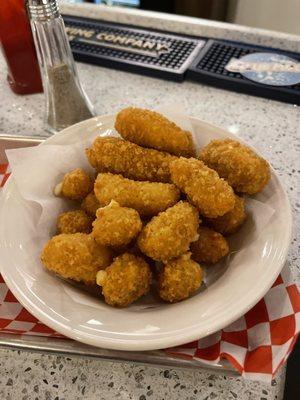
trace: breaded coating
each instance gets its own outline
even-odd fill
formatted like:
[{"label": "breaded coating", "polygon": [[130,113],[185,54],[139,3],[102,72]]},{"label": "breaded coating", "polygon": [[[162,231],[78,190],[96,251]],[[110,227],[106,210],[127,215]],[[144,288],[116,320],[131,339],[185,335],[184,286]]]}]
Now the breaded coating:
[{"label": "breaded coating", "polygon": [[121,139],[112,137],[108,138],[97,137],[93,144],[86,152],[90,164],[100,172],[109,172],[117,174],[121,174],[126,177],[134,180],[160,182],[170,182],[170,176],[169,165],[172,160],[176,159],[176,157],[166,153],[151,149],[146,149],[137,145]]},{"label": "breaded coating", "polygon": [[75,210],[60,214],[57,221],[57,225],[58,233],[74,234],[75,233],[90,233],[92,230],[92,223],[93,219],[89,216],[82,210]]},{"label": "breaded coating", "polygon": [[88,174],[81,168],[76,169],[68,173],[63,177],[63,181],[55,187],[54,192],[56,196],[62,196],[72,200],[83,200],[88,194],[88,193],[92,191],[93,186],[93,182]]},{"label": "breaded coating", "polygon": [[258,155],[252,150],[239,142],[228,138],[229,139],[218,140],[214,140],[204,147],[200,153],[200,159],[208,166],[216,170],[221,177],[227,180],[229,184],[233,187],[235,191],[251,195],[260,192],[267,184],[270,178],[270,168],[268,162]]},{"label": "breaded coating", "polygon": [[97,177],[94,187],[95,194],[101,206],[104,206],[109,204],[112,199],[118,202],[120,206],[132,208],[139,212],[140,216],[153,216],[173,205],[179,200],[180,195],[180,191],[172,184],[153,182],[141,182],[135,181],[125,178],[120,175],[116,175],[109,173],[100,173]]},{"label": "breaded coating", "polygon": [[125,246],[118,247],[114,247],[113,249],[115,256],[118,256],[123,254],[126,253],[132,254],[136,256],[140,257],[145,260],[150,267],[153,273],[153,269],[155,268],[155,264],[156,262],[152,259],[148,257],[144,254],[141,251],[138,246],[136,239],[135,239],[127,245]]},{"label": "breaded coating", "polygon": [[170,168],[172,182],[182,191],[187,195],[190,202],[197,207],[200,213],[206,217],[214,218],[222,215],[234,208],[235,200],[234,193],[232,189],[225,180],[221,179],[215,171],[205,166],[203,162],[193,158],[187,159],[181,157],[171,163]]},{"label": "breaded coating", "polygon": [[102,287],[102,293],[104,296],[106,303],[117,307],[124,307],[128,306],[135,301],[148,292],[150,288],[152,274],[148,264],[140,257],[125,252],[124,254],[116,258],[110,266],[104,271],[99,271],[97,275],[97,284]]},{"label": "breaded coating", "polygon": [[189,248],[190,243],[198,239],[197,230],[199,223],[199,217],[197,209],[187,202],[181,201],[176,204],[152,219],[143,229],[138,238],[138,244],[141,251],[148,256],[158,261],[162,260],[162,261],[177,257],[186,252]]},{"label": "breaded coating", "polygon": [[210,218],[206,219],[206,223],[212,228],[216,231],[224,235],[228,235],[237,232],[244,222],[246,218],[245,205],[244,199],[238,196],[235,196],[235,204],[233,209],[227,213],[222,216],[215,218]]},{"label": "breaded coating", "polygon": [[162,115],[156,112],[145,109],[130,107],[119,112],[116,117],[115,128],[123,138],[140,146],[167,152],[179,156],[191,157],[195,155],[195,149],[191,133],[182,129]]},{"label": "breaded coating", "polygon": [[97,216],[96,215],[96,212],[99,207],[101,207],[95,195],[94,191],[92,192],[90,192],[84,199],[81,204],[81,208],[88,214],[93,217]]},{"label": "breaded coating", "polygon": [[200,225],[198,232],[199,236],[198,240],[192,243],[191,246],[192,257],[196,262],[201,263],[205,263],[212,264],[216,263],[222,259],[223,257],[227,255],[229,251],[229,247],[227,242],[225,238],[219,233],[209,228]]},{"label": "breaded coating", "polygon": [[112,247],[117,246],[124,246],[131,242],[135,238],[142,228],[142,222],[137,211],[131,208],[121,207],[116,201],[112,200],[109,205],[98,209],[96,215],[96,219],[93,223],[93,235],[97,243],[104,246],[108,246]]},{"label": "breaded coating", "polygon": [[102,246],[97,245],[93,237],[90,235],[82,233],[76,233],[74,234],[62,234],[55,236],[47,242],[42,251],[41,260],[46,268],[64,278],[71,279],[77,281],[81,281],[88,285],[94,284],[96,281],[96,275],[98,271],[107,267],[112,262],[112,251]]},{"label": "breaded coating", "polygon": [[187,253],[178,258],[168,261],[165,265],[162,272],[159,274],[158,281],[158,288],[159,296],[165,301],[172,303],[183,300],[189,297],[200,288],[202,282],[203,274],[202,270],[199,264],[190,259],[191,253]]}]

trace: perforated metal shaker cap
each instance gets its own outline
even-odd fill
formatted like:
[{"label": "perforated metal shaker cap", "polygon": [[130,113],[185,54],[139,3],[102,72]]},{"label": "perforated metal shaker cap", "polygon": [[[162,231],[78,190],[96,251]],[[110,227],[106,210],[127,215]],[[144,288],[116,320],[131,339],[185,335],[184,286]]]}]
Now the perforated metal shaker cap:
[{"label": "perforated metal shaker cap", "polygon": [[56,0],[27,0],[26,3],[30,19],[35,20],[45,21],[50,20],[59,16],[59,12],[58,1]]}]

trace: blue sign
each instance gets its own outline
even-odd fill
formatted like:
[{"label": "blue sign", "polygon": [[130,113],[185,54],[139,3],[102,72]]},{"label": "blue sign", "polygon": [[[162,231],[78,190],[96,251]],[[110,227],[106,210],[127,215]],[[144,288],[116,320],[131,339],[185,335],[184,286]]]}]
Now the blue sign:
[{"label": "blue sign", "polygon": [[271,53],[252,53],[237,59],[232,59],[225,68],[232,72],[238,72],[245,77],[253,81],[267,85],[278,86],[289,86],[297,84],[300,82],[300,63],[296,60],[281,54]]}]

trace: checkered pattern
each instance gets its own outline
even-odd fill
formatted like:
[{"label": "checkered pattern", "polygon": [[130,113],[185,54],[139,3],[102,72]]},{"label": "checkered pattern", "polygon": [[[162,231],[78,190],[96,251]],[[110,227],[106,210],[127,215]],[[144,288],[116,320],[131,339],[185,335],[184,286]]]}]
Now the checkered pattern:
[{"label": "checkered pattern", "polygon": [[33,335],[59,337],[61,335],[46,326],[40,322],[33,316],[21,305],[8,288],[0,274],[0,331],[7,333],[12,333]]},{"label": "checkered pattern", "polygon": [[0,188],[3,187],[8,178],[10,174],[9,167],[7,164],[0,164]]},{"label": "checkered pattern", "polygon": [[258,302],[254,307],[241,318],[217,333],[184,346],[167,350],[168,354],[188,358],[199,359],[208,363],[214,363],[225,357],[244,377],[252,379],[270,380],[280,366],[285,362],[295,343],[300,329],[300,297],[299,288],[294,284],[290,284],[291,278],[288,267],[286,267],[263,299]]},{"label": "checkered pattern", "polygon": [[[169,354],[187,359],[197,359],[207,363],[214,363],[223,358],[227,359],[245,378],[270,381],[277,370],[286,360],[293,348],[300,330],[300,296],[299,289],[295,284],[291,284],[291,278],[289,268],[285,267],[265,297],[241,318],[225,328],[221,331],[202,339],[183,346],[165,350]],[[0,274],[0,332],[57,337],[62,336],[40,322],[25,309],[21,305],[9,290]],[[4,185],[9,175],[8,165],[0,165],[0,187]]]}]

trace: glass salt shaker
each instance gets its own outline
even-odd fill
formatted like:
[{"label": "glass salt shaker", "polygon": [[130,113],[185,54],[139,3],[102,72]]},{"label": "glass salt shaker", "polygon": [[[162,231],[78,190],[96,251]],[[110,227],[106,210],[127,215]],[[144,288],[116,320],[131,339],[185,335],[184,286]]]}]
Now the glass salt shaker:
[{"label": "glass salt shaker", "polygon": [[64,22],[59,12],[57,0],[27,0],[27,7],[41,71],[46,101],[46,122],[47,130],[54,133],[71,125],[94,116],[94,110],[80,83],[76,67],[65,30]]}]

